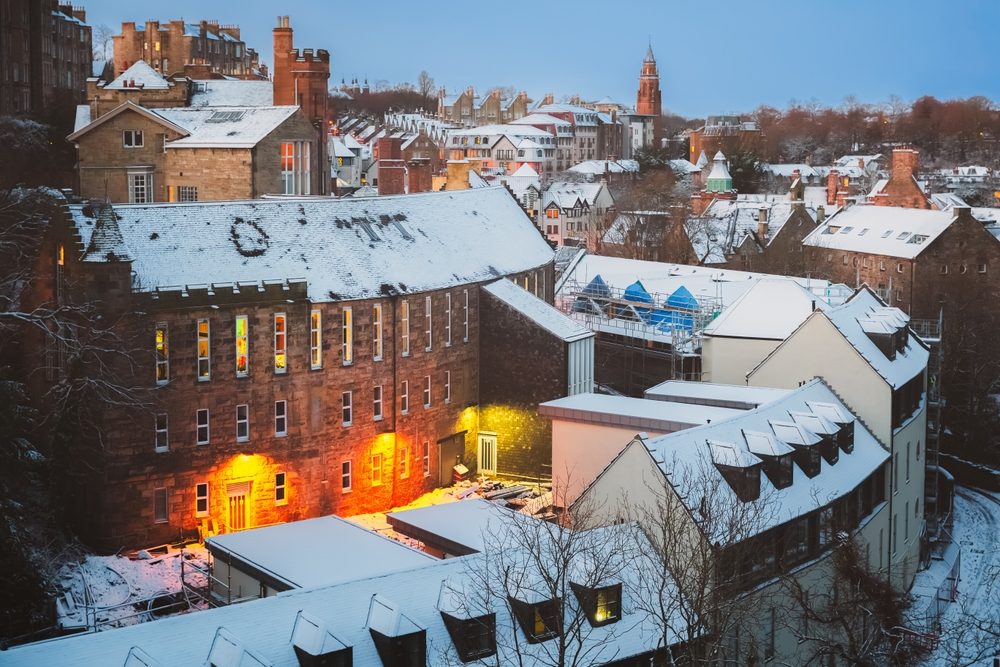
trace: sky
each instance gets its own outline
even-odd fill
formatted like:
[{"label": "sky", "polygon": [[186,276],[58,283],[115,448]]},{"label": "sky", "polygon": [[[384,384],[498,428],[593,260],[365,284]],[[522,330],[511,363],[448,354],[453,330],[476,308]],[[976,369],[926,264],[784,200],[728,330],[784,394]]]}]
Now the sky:
[{"label": "sky", "polygon": [[331,52],[331,83],[352,77],[414,83],[422,69],[451,92],[473,86],[479,91],[508,84],[538,100],[546,93],[596,100],[607,96],[633,106],[646,44],[651,44],[658,63],[664,109],[689,117],[754,109],[762,103],[782,108],[794,100],[838,107],[848,95],[873,104],[895,95],[909,102],[925,94],[945,99],[983,95],[1000,102],[1000,0],[788,0],[774,1],[754,0],[633,0],[619,4],[613,0],[471,2],[451,0],[340,3],[327,0],[283,0],[280,4],[258,0],[128,0],[84,0],[90,25],[108,25],[118,32],[123,21],[213,20],[241,26],[243,40],[270,64],[273,50],[271,35],[279,11],[290,16],[296,48],[324,48]]}]

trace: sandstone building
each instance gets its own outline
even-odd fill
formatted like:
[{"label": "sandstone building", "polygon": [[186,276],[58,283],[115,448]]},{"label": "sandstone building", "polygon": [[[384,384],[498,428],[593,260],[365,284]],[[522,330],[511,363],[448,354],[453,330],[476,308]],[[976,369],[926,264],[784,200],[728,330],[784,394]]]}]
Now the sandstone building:
[{"label": "sandstone building", "polygon": [[114,72],[118,76],[138,61],[145,61],[156,71],[166,75],[184,72],[187,65],[197,66],[204,75],[210,73],[241,78],[260,78],[258,55],[242,41],[239,27],[234,25],[221,25],[216,21],[202,21],[198,23],[189,23],[179,20],[162,24],[158,21],[148,21],[138,29],[135,22],[123,22],[120,35],[114,36]]}]

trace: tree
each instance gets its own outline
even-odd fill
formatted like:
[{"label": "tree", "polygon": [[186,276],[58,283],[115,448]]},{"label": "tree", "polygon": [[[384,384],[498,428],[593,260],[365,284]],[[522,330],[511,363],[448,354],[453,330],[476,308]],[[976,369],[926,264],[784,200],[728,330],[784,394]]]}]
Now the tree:
[{"label": "tree", "polygon": [[423,101],[423,108],[429,111],[431,97],[435,95],[436,91],[434,80],[425,69],[419,73],[416,88]]},{"label": "tree", "polygon": [[92,35],[93,59],[96,61],[107,61],[113,59],[114,51],[113,38],[115,35],[115,31],[104,23],[93,28]]}]

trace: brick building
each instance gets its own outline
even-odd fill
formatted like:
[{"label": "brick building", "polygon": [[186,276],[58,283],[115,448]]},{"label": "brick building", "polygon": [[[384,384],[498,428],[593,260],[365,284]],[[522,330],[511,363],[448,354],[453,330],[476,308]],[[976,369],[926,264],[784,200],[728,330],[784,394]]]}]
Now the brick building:
[{"label": "brick building", "polygon": [[742,149],[752,148],[761,153],[764,149],[766,138],[755,122],[743,120],[740,116],[730,115],[723,116],[708,116],[705,125],[689,132],[690,146],[690,154],[688,159],[693,162],[697,161],[703,151],[707,156],[720,151],[734,153]]},{"label": "brick building", "polygon": [[5,4],[0,12],[0,112],[5,114],[43,110],[53,103],[56,97],[65,94],[77,102],[83,101],[86,93],[86,79],[92,75],[92,36],[90,26],[86,25],[86,13],[84,8],[49,0],[34,0],[15,4]]},{"label": "brick building", "polygon": [[931,209],[930,204],[922,186],[916,180],[919,164],[919,151],[911,146],[901,146],[893,149],[892,158],[892,166],[889,179],[878,181],[867,199],[874,205],[922,209]]},{"label": "brick building", "polygon": [[121,34],[113,37],[114,49],[114,72],[118,76],[138,61],[145,61],[156,71],[166,75],[185,72],[185,67],[191,65],[200,67],[194,73],[203,75],[212,73],[220,75],[251,79],[260,77],[258,57],[255,51],[246,47],[240,36],[240,27],[233,25],[221,25],[216,21],[202,21],[198,23],[189,23],[179,20],[162,24],[158,21],[149,21],[138,29],[135,22],[122,22]]},{"label": "brick building", "polygon": [[[552,308],[553,253],[503,187],[359,200],[313,199],[160,205],[72,206],[45,247],[60,262],[39,284],[59,294],[64,284],[72,299],[99,299],[109,318],[137,312],[139,341],[145,341],[128,382],[152,393],[144,408],[108,408],[100,414],[103,448],[74,491],[73,517],[86,540],[105,549],[173,540],[210,520],[223,531],[335,513],[345,515],[400,506],[449,479],[456,459],[476,470],[481,435],[487,436],[491,460],[481,467],[505,475],[538,476],[540,459],[533,446],[550,447],[551,432],[508,419],[568,391],[589,391],[586,361],[571,383],[569,349],[550,329],[567,324]],[[529,305],[488,302],[484,286],[504,277],[536,295]],[[21,358],[22,370],[45,366],[40,345]],[[545,358],[522,355],[537,343]],[[499,401],[522,395],[522,402],[508,408]]]}]

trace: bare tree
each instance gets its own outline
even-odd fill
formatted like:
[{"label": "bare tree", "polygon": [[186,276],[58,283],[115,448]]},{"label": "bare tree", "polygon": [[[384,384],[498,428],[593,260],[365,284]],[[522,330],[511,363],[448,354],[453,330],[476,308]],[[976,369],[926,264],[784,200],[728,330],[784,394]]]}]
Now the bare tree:
[{"label": "bare tree", "polygon": [[426,70],[420,72],[417,80],[416,89],[422,98],[424,109],[428,111],[431,98],[436,92],[434,79],[430,76]]},{"label": "bare tree", "polygon": [[115,31],[104,23],[93,28],[92,33],[93,60],[98,61],[107,61],[112,59],[114,55],[113,37],[115,36]]}]

